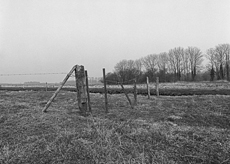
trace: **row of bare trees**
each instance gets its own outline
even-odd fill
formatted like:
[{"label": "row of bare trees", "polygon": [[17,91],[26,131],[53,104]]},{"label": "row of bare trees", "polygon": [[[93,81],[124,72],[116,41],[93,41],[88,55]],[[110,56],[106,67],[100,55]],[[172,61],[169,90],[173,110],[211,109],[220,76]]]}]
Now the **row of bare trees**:
[{"label": "row of bare trees", "polygon": [[[161,82],[184,81],[195,81],[198,74],[201,74],[201,70],[202,70],[210,75],[210,79],[214,80],[216,74],[216,79],[229,79],[229,60],[230,44],[222,44],[207,50],[206,54],[203,54],[199,48],[195,47],[189,47],[185,49],[181,47],[177,47],[166,52],[158,54],[151,54],[136,60],[123,60],[117,63],[114,68],[115,68],[114,72],[107,74],[107,78],[114,81],[118,79],[124,82],[128,81],[135,78],[141,83],[145,81],[147,75],[153,82],[158,75]],[[208,61],[208,66],[205,67],[203,60]]]},{"label": "row of bare trees", "polygon": [[226,79],[226,80],[230,81],[229,69],[230,61],[229,57],[230,55],[230,44],[221,44],[215,47],[216,48],[211,48],[207,50],[206,56],[209,61],[208,68],[210,70],[211,80],[214,80],[216,74],[216,79],[218,80],[222,80]]},{"label": "row of bare trees", "polygon": [[164,76],[167,74],[173,74],[174,80],[174,81],[187,80],[195,80],[196,75],[198,71],[200,71],[202,65],[201,65],[203,60],[203,56],[200,49],[196,47],[189,47],[185,49],[181,47],[176,47],[178,48],[171,49],[168,53],[164,52],[165,53],[155,54],[149,55],[141,59],[144,67],[147,71],[151,71],[152,73],[156,73],[157,71]]}]

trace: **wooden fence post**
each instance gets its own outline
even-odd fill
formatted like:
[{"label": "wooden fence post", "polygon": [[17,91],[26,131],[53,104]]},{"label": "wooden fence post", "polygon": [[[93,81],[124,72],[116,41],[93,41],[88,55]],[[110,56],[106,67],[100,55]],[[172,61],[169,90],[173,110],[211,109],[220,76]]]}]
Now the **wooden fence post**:
[{"label": "wooden fence post", "polygon": [[85,115],[87,111],[87,97],[85,85],[85,75],[84,66],[77,66],[75,69],[75,76],[76,84],[77,94],[78,106],[82,115]]},{"label": "wooden fence post", "polygon": [[47,90],[48,85],[47,87],[47,81],[46,84],[46,93],[48,89]]},{"label": "wooden fence post", "polygon": [[137,105],[137,91],[136,82],[136,78],[134,81],[134,105]]},{"label": "wooden fence post", "polygon": [[105,68],[103,68],[103,77],[104,87],[105,101],[105,112],[108,113],[108,103],[107,94],[106,81],[105,72]]},{"label": "wooden fence post", "polygon": [[150,99],[150,91],[149,82],[149,78],[147,76],[147,89],[148,99]]},{"label": "wooden fence post", "polygon": [[159,94],[159,77],[157,77],[156,80],[156,95],[158,98]]},{"label": "wooden fence post", "polygon": [[132,109],[134,108],[130,99],[124,88],[123,84],[121,82],[120,84],[125,95],[128,100],[130,105]]},{"label": "wooden fence post", "polygon": [[92,113],[90,100],[89,87],[88,79],[88,75],[87,70],[85,70],[86,82],[86,87],[88,102],[89,112]]}]

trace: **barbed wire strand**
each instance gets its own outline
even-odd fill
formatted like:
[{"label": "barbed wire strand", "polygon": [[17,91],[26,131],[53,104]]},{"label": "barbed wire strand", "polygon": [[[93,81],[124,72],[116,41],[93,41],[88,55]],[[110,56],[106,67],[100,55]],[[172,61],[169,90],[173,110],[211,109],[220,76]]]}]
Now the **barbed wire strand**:
[{"label": "barbed wire strand", "polygon": [[66,73],[62,73],[64,72],[60,73],[29,73],[15,74],[0,74],[0,76],[21,76],[30,75],[28,76],[35,75],[44,75],[57,74],[68,74]]},{"label": "barbed wire strand", "polygon": [[[28,73],[14,74],[0,74],[0,76],[30,76],[45,75],[63,75],[63,74],[67,75],[67,73],[62,72],[60,73]],[[88,77],[89,79],[93,78],[97,78],[100,79],[103,77]],[[73,74],[69,77],[75,77],[75,75]]]},{"label": "barbed wire strand", "polygon": [[[50,75],[54,74],[57,75],[66,74],[68,73],[61,72],[59,73],[28,73],[14,74],[0,74],[0,76],[26,76],[41,75]],[[114,83],[117,84],[121,84],[119,83],[123,84],[127,83],[131,81],[133,81],[136,79],[134,78],[126,81],[121,82],[119,81],[105,80],[108,82]],[[69,77],[75,77],[75,75],[73,74]],[[95,78],[93,77],[88,77],[89,79],[91,78]],[[102,77],[97,77],[100,78]]]}]

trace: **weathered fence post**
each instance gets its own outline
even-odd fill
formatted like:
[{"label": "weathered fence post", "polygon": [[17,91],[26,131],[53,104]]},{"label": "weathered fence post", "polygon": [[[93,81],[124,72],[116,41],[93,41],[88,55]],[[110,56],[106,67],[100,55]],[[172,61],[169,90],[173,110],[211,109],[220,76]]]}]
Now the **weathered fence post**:
[{"label": "weathered fence post", "polygon": [[75,76],[76,84],[77,94],[78,106],[80,111],[82,115],[85,115],[87,111],[87,97],[85,85],[85,75],[84,66],[77,66],[75,69]]},{"label": "weathered fence post", "polygon": [[137,91],[136,82],[136,78],[134,81],[134,105],[137,105]]},{"label": "weathered fence post", "polygon": [[47,87],[47,81],[46,84],[46,93],[48,89],[47,90],[48,85]]},{"label": "weathered fence post", "polygon": [[85,70],[86,82],[86,87],[88,102],[89,112],[92,113],[90,100],[89,87],[88,79],[88,75],[87,70]]},{"label": "weathered fence post", "polygon": [[107,94],[106,81],[105,72],[105,68],[103,68],[103,76],[104,88],[105,102],[105,112],[108,113],[108,103]]},{"label": "weathered fence post", "polygon": [[158,98],[159,94],[159,77],[156,77],[156,95]]},{"label": "weathered fence post", "polygon": [[149,78],[147,76],[147,89],[148,99],[150,99],[150,91],[149,82]]},{"label": "weathered fence post", "polygon": [[130,99],[124,88],[123,84],[121,82],[120,84],[125,95],[128,100],[130,105],[132,109],[134,108]]}]

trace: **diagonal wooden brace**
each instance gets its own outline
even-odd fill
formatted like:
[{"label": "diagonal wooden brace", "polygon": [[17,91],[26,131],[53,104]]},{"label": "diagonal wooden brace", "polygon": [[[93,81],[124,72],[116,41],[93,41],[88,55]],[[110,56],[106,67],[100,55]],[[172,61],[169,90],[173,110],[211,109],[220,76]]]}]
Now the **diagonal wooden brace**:
[{"label": "diagonal wooden brace", "polygon": [[43,112],[47,112],[47,110],[51,104],[54,99],[57,95],[66,82],[73,72],[78,66],[79,65],[75,65],[67,75],[58,88],[50,99],[47,103],[43,110]]}]

